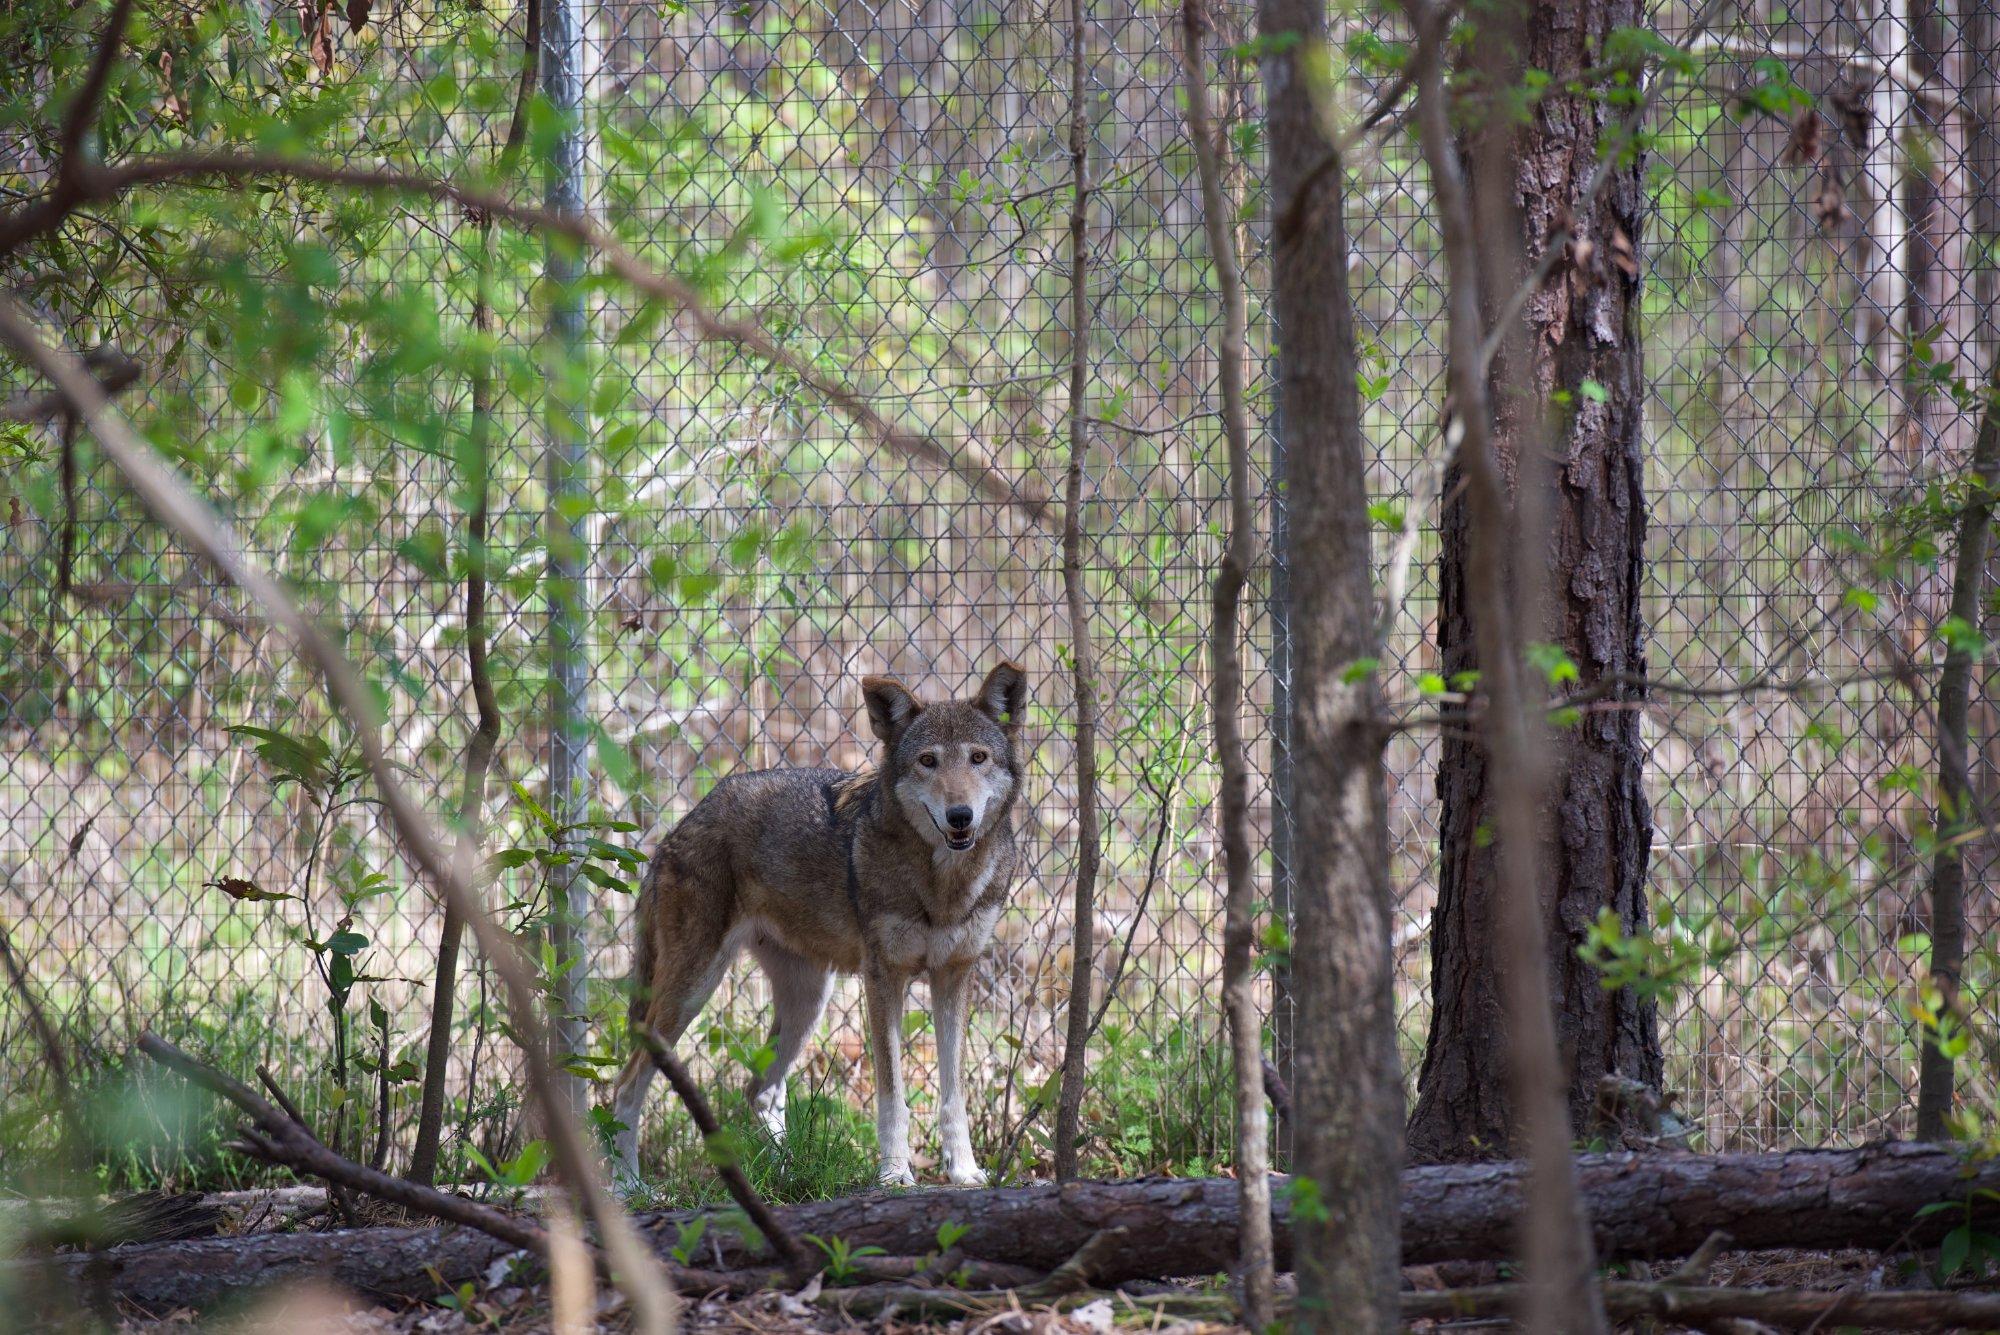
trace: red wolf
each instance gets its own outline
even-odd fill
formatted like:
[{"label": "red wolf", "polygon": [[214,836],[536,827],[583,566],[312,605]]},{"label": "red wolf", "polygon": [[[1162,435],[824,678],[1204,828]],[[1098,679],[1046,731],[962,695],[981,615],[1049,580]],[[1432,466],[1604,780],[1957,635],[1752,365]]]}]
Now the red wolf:
[{"label": "red wolf", "polygon": [[[880,765],[860,775],[832,769],[777,769],[725,778],[666,836],[649,864],[639,898],[631,1023],[652,1027],[671,1046],[692,1023],[740,949],[747,947],[770,984],[775,1008],[774,1061],[751,1082],[752,1103],[774,1135],[783,1133],[787,1074],[820,1020],[837,972],[862,975],[875,1080],[880,1176],[885,1185],[913,1183],[901,1051],[906,990],[920,971],[930,980],[938,1054],[942,1158],[951,1183],[976,1186],[985,1180],[971,1147],[962,1080],[968,993],[973,971],[1006,904],[1019,859],[1011,818],[1026,762],[1018,744],[1027,700],[1023,669],[1003,661],[968,699],[925,704],[894,678],[868,677],[861,684],[872,730],[884,747]],[[642,1049],[627,1062],[614,1095],[619,1163],[628,1180],[637,1179],[637,1129],[654,1068]]]}]

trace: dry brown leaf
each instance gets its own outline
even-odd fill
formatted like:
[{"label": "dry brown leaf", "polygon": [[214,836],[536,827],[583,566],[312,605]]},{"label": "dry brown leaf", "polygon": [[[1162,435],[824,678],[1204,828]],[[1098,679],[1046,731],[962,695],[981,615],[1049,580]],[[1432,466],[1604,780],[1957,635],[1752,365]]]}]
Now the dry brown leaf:
[{"label": "dry brown leaf", "polygon": [[247,902],[267,902],[287,899],[293,897],[286,893],[266,890],[246,878],[225,876],[217,880],[204,883],[205,888],[215,888],[235,900]]},{"label": "dry brown leaf", "polygon": [[1781,155],[1781,163],[1790,166],[1807,166],[1818,161],[1824,150],[1824,124],[1816,109],[1808,108],[1793,122],[1787,144]]},{"label": "dry brown leaf", "polygon": [[309,56],[322,78],[330,74],[333,62],[333,42],[330,18],[330,0],[296,0],[296,10],[300,21],[302,36],[307,39]]}]

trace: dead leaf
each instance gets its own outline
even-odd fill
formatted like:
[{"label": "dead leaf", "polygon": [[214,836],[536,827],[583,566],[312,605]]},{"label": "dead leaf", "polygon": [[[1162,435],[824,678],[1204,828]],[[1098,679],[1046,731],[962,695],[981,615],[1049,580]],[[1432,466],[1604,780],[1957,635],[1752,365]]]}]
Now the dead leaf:
[{"label": "dead leaf", "polygon": [[205,888],[215,888],[235,900],[249,902],[270,902],[293,898],[289,893],[268,891],[246,878],[225,876],[217,880],[204,883]]},{"label": "dead leaf", "polygon": [[366,24],[370,16],[372,5],[371,0],[347,0],[346,15],[352,32],[359,33]]},{"label": "dead leaf", "polygon": [[164,116],[173,121],[182,122],[186,121],[186,107],[173,88],[174,64],[172,51],[163,49],[158,60],[162,90],[160,98],[160,107]]},{"label": "dead leaf", "polygon": [[1823,179],[1822,189],[1813,202],[1814,216],[1822,229],[1831,229],[1851,216],[1838,180],[1829,173]]},{"label": "dead leaf", "polygon": [[1828,102],[1839,115],[1841,132],[1848,142],[1855,145],[1867,144],[1871,118],[1867,90],[1851,79],[1841,83],[1829,93]]},{"label": "dead leaf", "polygon": [[618,624],[621,630],[629,632],[638,632],[644,629],[643,615],[637,611],[633,611],[621,618]]},{"label": "dead leaf", "polygon": [[296,7],[301,26],[302,35],[307,39],[310,58],[322,77],[330,74],[333,62],[333,41],[331,29],[331,0],[296,0]]},{"label": "dead leaf", "polygon": [[1787,144],[1781,155],[1781,163],[1790,166],[1807,166],[1818,161],[1824,150],[1824,124],[1816,109],[1807,108],[1793,123]]}]

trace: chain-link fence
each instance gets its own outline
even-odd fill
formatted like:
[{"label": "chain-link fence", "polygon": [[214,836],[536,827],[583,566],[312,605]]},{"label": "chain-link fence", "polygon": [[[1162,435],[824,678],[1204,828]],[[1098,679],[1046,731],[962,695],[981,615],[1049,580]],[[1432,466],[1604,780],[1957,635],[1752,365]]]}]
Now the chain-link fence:
[{"label": "chain-link fence", "polygon": [[[235,516],[261,550],[317,597],[387,689],[397,758],[448,814],[470,725],[462,593],[443,560],[465,523],[448,440],[399,437],[392,402],[409,394],[494,428],[494,661],[506,720],[491,811],[495,847],[532,845],[550,785],[548,542],[567,528],[582,533],[581,624],[592,807],[653,839],[725,773],[780,764],[866,764],[859,676],[894,671],[923,693],[963,691],[1002,654],[1029,668],[1035,701],[1024,876],[977,986],[974,1138],[1000,1145],[1060,1060],[1075,836],[1068,667],[1054,508],[1067,451],[1069,128],[1065,16],[1041,4],[754,1],[735,6],[584,4],[584,203],[599,220],[955,457],[951,470],[876,440],[797,381],[612,284],[586,286],[584,353],[547,371],[587,408],[588,504],[551,517],[542,357],[549,294],[508,279],[534,247],[453,207],[413,206],[356,244],[331,197],[303,200],[297,226],[339,261],[323,276],[243,262],[280,347],[291,297],[330,302],[361,288],[464,341],[486,301],[505,357],[482,403],[462,378],[426,379],[371,334],[296,354],[351,405],[339,420],[292,420],[287,382],[140,276],[74,314],[72,336],[129,349],[149,366],[149,412],[182,435],[184,464],[223,497],[274,459]],[[1945,581],[1917,550],[1883,566],[1882,518],[1963,466],[1976,414],[1941,382],[1911,387],[1900,372],[1950,361],[1971,380],[1996,348],[1978,200],[1996,188],[1967,99],[2000,71],[1974,12],[1748,4],[1650,16],[1700,62],[1660,85],[1649,117],[1645,305],[1650,666],[1656,678],[1708,685],[1934,662]],[[363,935],[353,1044],[374,1054],[380,1001],[390,1066],[419,1057],[437,921],[356,783],[315,802],[231,726],[344,742],[302,669],[241,601],[147,524],[82,442],[73,507],[52,467],[21,486],[0,564],[4,916],[31,973],[77,1040],[106,1053],[146,1022],[288,1074],[331,1117],[324,946],[336,929]],[[1090,418],[1086,572],[1103,662],[1105,841],[1098,961],[1118,990],[1098,1040],[1089,1126],[1098,1160],[1117,1169],[1214,1164],[1228,1149],[1204,631],[1220,518],[1213,300],[1169,24],[1160,7],[1091,0],[1088,26]],[[1933,722],[1912,677],[1746,694],[1660,695],[1648,713],[1655,902],[1673,910],[1663,934],[1708,956],[1662,1009],[1671,1083],[1707,1147],[1815,1144],[1906,1130],[1915,1077],[1907,994],[1919,965]],[[1439,469],[1440,263],[1420,166],[1395,114],[1355,152],[1349,206],[1376,495],[1430,509]],[[378,11],[360,36],[333,31],[323,84],[367,77],[390,89],[354,140],[445,165],[491,162],[509,124],[520,17],[416,3]],[[1389,747],[1405,1069],[1422,1054],[1436,835],[1432,742],[1413,732]],[[505,1147],[512,1093],[485,977],[463,979],[459,1131],[488,1151]],[[1423,531],[1383,663],[1387,692],[1412,698],[1435,667],[1432,533]],[[631,901],[592,882],[597,1054],[614,1056]],[[838,1102],[867,1087],[857,993],[844,987],[800,1076]],[[1255,64],[1221,63],[1248,245],[1259,227]],[[699,1031],[723,1067],[761,1042],[756,986],[732,983]],[[1248,657],[1257,771],[1269,774],[1274,679],[1268,604],[1255,602]],[[1352,112],[1392,80],[1367,73],[1395,32],[1342,19]],[[11,1085],[36,1058],[22,1008],[0,1002],[0,1059]],[[500,874],[495,903],[534,906],[533,863]],[[1273,828],[1268,784],[1253,794],[1260,847]],[[1011,480],[1013,500],[965,483],[979,469]],[[1993,921],[1982,892],[1970,902],[1975,942]],[[395,1124],[411,1120],[414,1086],[395,1087]],[[1981,695],[1976,736],[2000,723]]]}]

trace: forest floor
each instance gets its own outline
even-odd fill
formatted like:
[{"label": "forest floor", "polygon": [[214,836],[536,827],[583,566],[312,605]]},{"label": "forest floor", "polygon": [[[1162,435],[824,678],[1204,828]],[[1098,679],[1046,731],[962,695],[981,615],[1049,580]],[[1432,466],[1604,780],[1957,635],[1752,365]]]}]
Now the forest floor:
[{"label": "forest floor", "polygon": [[[841,1310],[837,1290],[822,1290],[816,1280],[798,1295],[778,1292],[684,1300],[681,1329],[691,1332],[770,1332],[774,1335],[835,1335],[846,1332],[888,1335],[935,1331],[943,1335],[1108,1335],[1115,1330],[1144,1330],[1150,1335],[1203,1335],[1244,1329],[1240,1325],[1172,1317],[1111,1292],[1056,1306],[1026,1302],[949,1321],[888,1314],[853,1318]],[[123,1313],[114,1324],[83,1322],[80,1327],[137,1332],[225,1332],[240,1335],[454,1335],[462,1332],[538,1335],[555,1329],[547,1287],[502,1283],[460,1293],[461,1311],[432,1302],[387,1306],[306,1282],[256,1295],[224,1313]],[[1710,1283],[1730,1286],[1869,1292],[1934,1289],[1935,1254],[1849,1250],[1736,1252],[1718,1255],[1707,1274]],[[299,1187],[212,1195],[228,1216],[223,1232],[238,1234],[326,1230],[334,1225],[318,1188]],[[1405,1268],[1407,1287],[1432,1293],[1493,1282],[1502,1276],[1492,1264],[1453,1263]],[[1412,1322],[1410,1331],[1492,1331],[1512,1328],[1505,1318]],[[594,1329],[615,1335],[631,1327],[617,1295],[600,1293]],[[1192,1298],[1219,1298],[1218,1280],[1133,1286],[1133,1291],[1157,1295],[1171,1288]],[[1616,1270],[1620,1279],[1660,1278],[1673,1266],[1627,1263]],[[1668,1322],[1618,1329],[1662,1335],[1693,1328]],[[1291,1290],[1288,1276],[1280,1278],[1281,1295]],[[1744,1325],[1737,1329],[1763,1331],[1770,1327]]]}]

